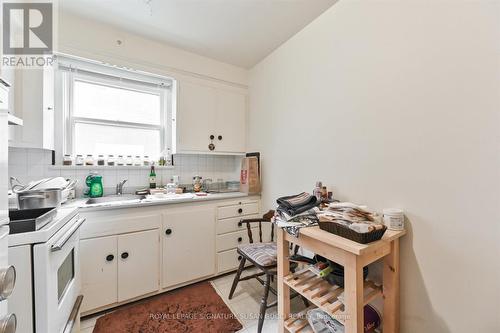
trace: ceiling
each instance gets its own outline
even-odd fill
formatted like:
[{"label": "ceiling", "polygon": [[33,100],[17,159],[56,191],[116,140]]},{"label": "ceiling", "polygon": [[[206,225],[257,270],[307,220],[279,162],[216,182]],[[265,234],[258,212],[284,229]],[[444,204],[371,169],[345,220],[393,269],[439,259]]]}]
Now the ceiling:
[{"label": "ceiling", "polygon": [[83,17],[110,24],[123,30],[162,42],[227,63],[246,68],[251,68],[266,56],[334,4],[338,0],[65,0],[60,2],[61,9]]}]

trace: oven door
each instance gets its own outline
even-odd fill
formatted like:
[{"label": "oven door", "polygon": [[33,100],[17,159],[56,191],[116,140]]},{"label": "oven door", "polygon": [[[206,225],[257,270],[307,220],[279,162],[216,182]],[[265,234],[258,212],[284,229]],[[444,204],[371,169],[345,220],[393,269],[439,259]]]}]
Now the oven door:
[{"label": "oven door", "polygon": [[84,220],[77,215],[45,243],[38,244],[33,247],[34,273],[35,325],[37,333],[59,333],[68,331],[67,325],[71,325],[74,320],[71,315],[75,311],[74,306],[82,302],[78,297],[81,289],[80,282],[79,238],[79,229]]}]

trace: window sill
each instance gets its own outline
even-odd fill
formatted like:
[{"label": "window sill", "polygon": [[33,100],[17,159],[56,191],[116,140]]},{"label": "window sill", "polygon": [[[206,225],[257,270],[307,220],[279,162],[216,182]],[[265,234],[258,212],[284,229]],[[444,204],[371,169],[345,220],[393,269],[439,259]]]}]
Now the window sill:
[{"label": "window sill", "polygon": [[[83,166],[79,166],[71,165],[73,166],[57,165],[51,165],[48,169],[55,170],[149,170],[152,166],[100,166],[96,165],[90,166],[85,165]],[[176,166],[160,166],[154,165],[155,169],[159,170],[174,169]]]}]

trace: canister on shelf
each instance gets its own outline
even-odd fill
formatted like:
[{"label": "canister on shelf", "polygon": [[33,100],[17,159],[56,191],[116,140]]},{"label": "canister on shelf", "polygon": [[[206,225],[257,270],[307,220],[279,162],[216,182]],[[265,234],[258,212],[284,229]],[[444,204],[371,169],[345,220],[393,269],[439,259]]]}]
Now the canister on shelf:
[{"label": "canister on shelf", "polygon": [[404,230],[404,214],[402,210],[400,209],[392,208],[388,208],[383,210],[383,217],[384,223],[387,227],[388,229],[393,230]]}]

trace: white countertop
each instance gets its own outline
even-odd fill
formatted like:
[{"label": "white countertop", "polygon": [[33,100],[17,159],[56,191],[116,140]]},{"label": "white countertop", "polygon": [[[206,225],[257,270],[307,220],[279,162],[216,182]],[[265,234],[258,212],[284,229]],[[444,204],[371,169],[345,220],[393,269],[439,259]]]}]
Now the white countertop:
[{"label": "white countertop", "polygon": [[229,192],[227,193],[210,193],[205,196],[197,196],[194,194],[171,195],[166,198],[159,199],[155,198],[139,200],[132,200],[118,201],[95,204],[86,204],[87,198],[76,199],[64,204],[64,207],[72,207],[79,208],[85,211],[93,211],[111,209],[128,208],[175,204],[180,203],[198,202],[202,201],[219,200],[237,198],[246,197],[250,194],[239,192]]},{"label": "white countertop", "polygon": [[64,206],[66,207],[59,208],[56,215],[52,221],[39,230],[31,232],[20,233],[16,234],[12,234],[8,236],[9,247],[23,245],[40,243],[45,242],[49,239],[58,231],[78,213],[78,207],[68,207]]}]

